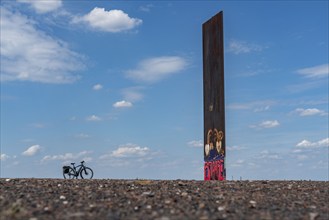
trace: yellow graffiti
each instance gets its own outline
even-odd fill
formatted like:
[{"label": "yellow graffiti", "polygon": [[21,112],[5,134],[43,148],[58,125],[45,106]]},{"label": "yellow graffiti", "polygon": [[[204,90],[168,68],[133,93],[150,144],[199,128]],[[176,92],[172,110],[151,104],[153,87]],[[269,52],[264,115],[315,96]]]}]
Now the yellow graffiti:
[{"label": "yellow graffiti", "polygon": [[224,134],[222,131],[218,131],[215,127],[215,129],[209,129],[207,133],[207,142],[206,142],[204,150],[205,150],[205,155],[209,157],[210,151],[214,149],[214,143],[212,142],[216,142],[215,143],[216,150],[218,154],[224,154],[224,149],[222,149],[222,140],[224,136]]}]

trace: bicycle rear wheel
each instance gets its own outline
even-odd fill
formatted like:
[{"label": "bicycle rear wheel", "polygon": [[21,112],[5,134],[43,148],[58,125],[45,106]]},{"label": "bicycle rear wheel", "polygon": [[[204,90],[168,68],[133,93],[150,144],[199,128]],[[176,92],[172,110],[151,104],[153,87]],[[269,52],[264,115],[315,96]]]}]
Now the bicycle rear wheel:
[{"label": "bicycle rear wheel", "polygon": [[74,179],[76,176],[75,171],[70,167],[68,172],[66,173],[63,172],[63,175],[65,179]]},{"label": "bicycle rear wheel", "polygon": [[91,168],[87,167],[85,167],[85,168],[81,170],[80,175],[82,179],[92,179],[93,176],[93,172]]}]

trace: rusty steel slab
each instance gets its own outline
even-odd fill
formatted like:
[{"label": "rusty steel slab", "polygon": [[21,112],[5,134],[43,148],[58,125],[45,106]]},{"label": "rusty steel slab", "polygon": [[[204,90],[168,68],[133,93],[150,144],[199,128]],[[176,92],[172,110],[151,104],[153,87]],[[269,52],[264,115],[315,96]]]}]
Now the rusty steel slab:
[{"label": "rusty steel slab", "polygon": [[[224,57],[223,24],[223,12],[221,11],[203,24],[202,26],[203,42],[203,75],[204,109],[204,161],[209,164],[216,161],[225,161],[225,135],[226,137],[225,128],[225,107],[224,84]],[[223,162],[221,169],[213,169],[216,170],[223,170],[218,174],[211,174],[211,176],[206,178],[222,180],[225,179],[225,166]]]}]

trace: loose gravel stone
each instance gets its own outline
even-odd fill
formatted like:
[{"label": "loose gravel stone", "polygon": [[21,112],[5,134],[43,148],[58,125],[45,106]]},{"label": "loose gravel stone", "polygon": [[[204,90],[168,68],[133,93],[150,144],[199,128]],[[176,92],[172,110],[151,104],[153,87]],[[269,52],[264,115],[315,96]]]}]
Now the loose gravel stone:
[{"label": "loose gravel stone", "polygon": [[125,219],[159,219],[165,220],[188,219],[203,219],[207,220],[218,219],[297,219],[314,220],[329,219],[329,181],[242,181],[196,181],[174,180],[167,181],[141,180],[89,180],[35,179],[0,179],[0,220],[23,219],[35,220],[52,219]]}]

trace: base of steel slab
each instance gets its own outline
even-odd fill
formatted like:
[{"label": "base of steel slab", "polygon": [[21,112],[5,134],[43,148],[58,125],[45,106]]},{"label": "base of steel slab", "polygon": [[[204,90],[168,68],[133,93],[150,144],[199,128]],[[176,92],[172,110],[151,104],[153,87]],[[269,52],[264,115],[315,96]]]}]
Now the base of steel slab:
[{"label": "base of steel slab", "polygon": [[226,180],[226,170],[224,166],[224,160],[220,160],[216,161],[206,162],[204,164],[204,180],[217,180],[221,181]]}]

